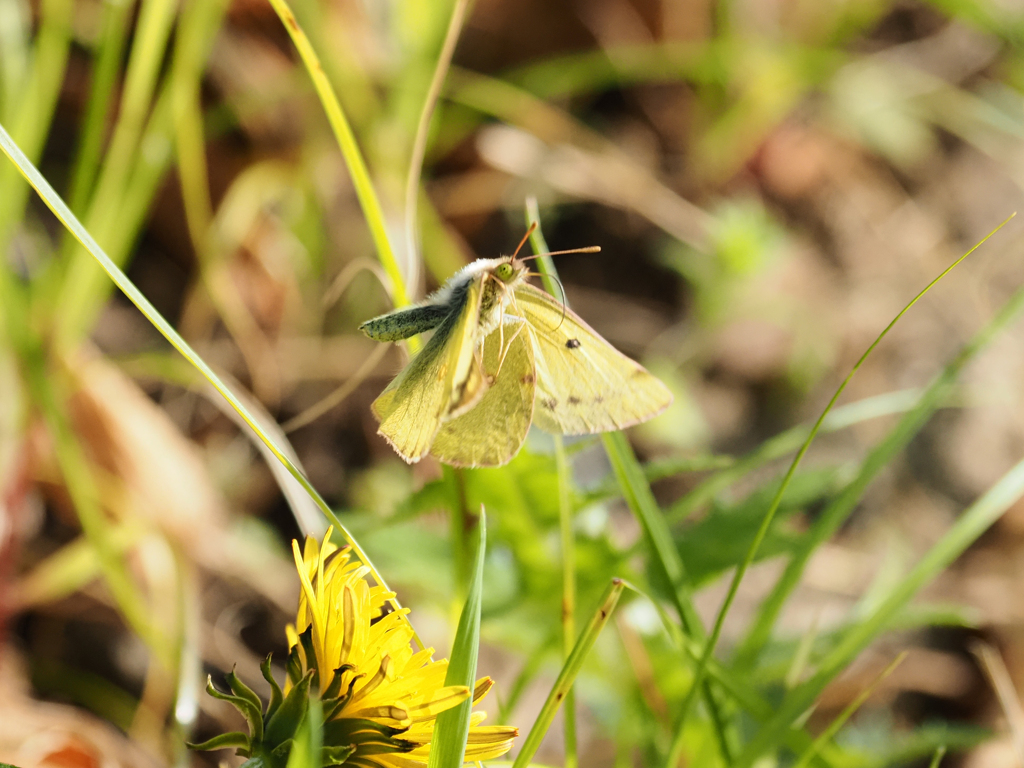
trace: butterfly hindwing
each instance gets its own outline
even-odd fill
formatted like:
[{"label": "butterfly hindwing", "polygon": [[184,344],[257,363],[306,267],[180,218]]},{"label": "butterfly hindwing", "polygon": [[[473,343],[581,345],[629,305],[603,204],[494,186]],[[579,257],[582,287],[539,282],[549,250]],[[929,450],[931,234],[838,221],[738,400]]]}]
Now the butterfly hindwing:
[{"label": "butterfly hindwing", "polygon": [[472,408],[484,394],[486,383],[474,353],[477,343],[481,279],[468,282],[464,291],[453,297],[448,315],[440,322],[430,340],[370,406],[380,422],[379,431],[406,461],[415,462],[428,452],[442,423]]},{"label": "butterfly hindwing", "polygon": [[515,289],[515,299],[518,310],[525,318],[533,341],[536,376],[536,395],[533,419],[537,426],[550,433],[588,434],[621,429],[649,419],[666,408],[672,402],[672,395],[660,381],[637,363],[619,352],[572,312],[546,293],[528,284],[522,284]]},{"label": "butterfly hindwing", "polygon": [[477,405],[462,415],[441,425],[430,451],[438,459],[453,466],[464,467],[499,466],[505,464],[515,456],[525,439],[533,416],[535,383],[533,346],[522,320],[516,318],[505,324],[503,331],[508,351],[498,372],[501,339],[499,331],[492,332],[484,341],[484,370],[498,374]]}]

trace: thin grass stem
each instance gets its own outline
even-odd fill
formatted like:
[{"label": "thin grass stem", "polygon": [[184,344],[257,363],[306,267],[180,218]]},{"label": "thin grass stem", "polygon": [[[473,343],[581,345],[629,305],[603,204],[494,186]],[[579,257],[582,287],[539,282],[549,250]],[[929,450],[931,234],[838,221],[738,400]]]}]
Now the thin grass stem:
[{"label": "thin grass stem", "polygon": [[896,657],[875,679],[872,683],[855,697],[803,753],[795,764],[793,768],[807,768],[823,749],[834,737],[850,718],[867,700],[875,690],[905,659],[909,652],[905,650]]},{"label": "thin grass stem", "polygon": [[597,610],[577,640],[569,657],[563,666],[536,720],[522,746],[513,764],[513,768],[525,768],[529,765],[582,665],[612,613],[626,584],[620,578],[612,580],[602,597]]},{"label": "thin grass stem", "polygon": [[423,164],[428,141],[431,122],[443,84],[448,72],[454,51],[464,23],[469,0],[455,0],[445,38],[431,79],[420,115],[413,141],[405,191],[405,219],[407,278],[408,285],[414,290],[419,281],[419,249],[417,205]]},{"label": "thin grass stem", "polygon": [[[558,479],[559,511],[559,523],[562,559],[562,631],[564,660],[568,660],[576,639],[575,619],[576,601],[576,557],[573,524],[573,509],[570,496],[570,470],[561,434],[554,435],[555,457]],[[565,768],[575,768],[578,764],[576,727],[575,692],[571,686],[566,693],[564,705]]]}]

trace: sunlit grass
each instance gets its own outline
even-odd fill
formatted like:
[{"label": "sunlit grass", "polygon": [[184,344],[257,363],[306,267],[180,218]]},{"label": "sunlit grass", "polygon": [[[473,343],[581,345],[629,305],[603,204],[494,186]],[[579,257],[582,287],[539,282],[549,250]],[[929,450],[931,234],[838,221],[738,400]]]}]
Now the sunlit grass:
[{"label": "sunlit grass", "polygon": [[[273,206],[247,198],[249,224],[271,221],[281,254],[309,256],[302,268],[291,262],[281,327],[269,329],[233,280],[234,250],[217,235],[239,220],[213,192],[208,152],[217,132],[244,119],[210,100],[204,78],[229,6],[225,1],[179,4],[162,0],[102,4],[90,53],[94,65],[69,174],[53,187],[39,171],[67,70],[75,2],[45,0],[34,31],[25,25],[17,46],[0,41],[0,146],[13,163],[0,163],[0,242],[9,255],[0,271],[0,354],[16,361],[18,439],[44,433],[53,457],[48,476],[32,480],[64,492],[83,535],[42,560],[20,581],[23,608],[70,596],[98,579],[129,631],[151,655],[139,712],[174,728],[156,734],[135,722],[131,734],[171,760],[198,720],[186,704],[197,675],[202,601],[190,548],[143,515],[121,519],[131,492],[97,457],[100,444],[75,409],[80,359],[116,284],[174,349],[126,360],[124,368],[188,390],[212,385],[274,463],[302,528],[335,523],[384,588],[387,581],[419,586],[414,598],[461,616],[451,650],[450,685],[473,685],[481,637],[522,668],[500,693],[505,717],[523,717],[522,696],[531,685],[543,685],[547,701],[523,723],[514,766],[559,759],[541,750],[559,707],[565,706],[564,765],[584,759],[576,718],[602,718],[620,764],[752,766],[765,759],[838,766],[857,764],[863,755],[842,742],[843,729],[870,692],[867,688],[825,727],[806,725],[803,715],[864,648],[892,629],[961,620],[955,612],[910,601],[1024,493],[1024,471],[1019,464],[967,508],[901,580],[876,595],[870,607],[797,644],[778,628],[812,557],[837,534],[880,471],[894,462],[937,409],[948,406],[959,374],[1024,309],[1024,291],[1017,291],[927,387],[837,407],[845,381],[816,423],[780,433],[744,455],[671,453],[646,463],[621,432],[579,443],[533,441],[507,468],[413,475],[403,466],[383,462],[358,476],[391,493],[366,494],[372,508],[340,514],[315,487],[271,415],[283,389],[259,383],[286,344],[299,336],[328,339],[327,310],[315,308],[331,276],[330,219],[338,210],[317,165],[326,144],[356,196],[344,214],[349,226],[364,225],[396,306],[417,296],[422,271],[442,280],[465,257],[420,175],[430,179],[432,162],[471,137],[488,134],[502,152],[524,136],[544,167],[592,171],[589,188],[570,173],[530,178],[548,193],[580,195],[639,216],[689,255],[672,263],[728,318],[735,284],[758,273],[756,259],[742,271],[728,269],[730,233],[760,252],[768,231],[700,208],[574,110],[572,99],[640,84],[687,82],[693,86],[705,131],[693,141],[703,185],[738,174],[752,153],[810,94],[823,93],[856,54],[839,47],[877,22],[876,14],[830,19],[799,44],[746,46],[726,29],[706,43],[611,46],[603,51],[562,54],[498,75],[449,66],[468,4],[408,10],[429,33],[412,43],[399,14],[380,29],[389,49],[408,51],[386,71],[368,68],[357,50],[327,43],[333,10],[270,0],[298,54],[288,82],[306,108],[296,169],[311,176],[291,219],[284,192]],[[126,273],[159,191],[171,177],[179,186],[198,279],[186,291],[187,315],[209,330],[221,322],[238,346],[261,404],[223,371],[210,334],[195,340],[165,318]],[[816,435],[899,413],[867,455],[834,472],[797,469]],[[1006,138],[1013,130],[973,100],[959,123],[949,110],[954,86],[942,86],[921,111],[989,152],[992,132]],[[749,617],[734,648],[719,648],[725,620],[750,565],[771,555],[785,564]],[[872,760],[924,760],[978,740],[975,731],[919,728],[900,743],[876,743]],[[469,723],[468,704],[440,717],[431,765],[459,765]],[[168,589],[162,593],[134,562],[147,535],[168,542]],[[700,619],[694,596],[715,580],[729,582],[725,601],[710,625]],[[298,735],[289,765],[315,765],[323,742],[308,724]],[[620,547],[612,522],[620,499],[643,534],[640,542]],[[28,201],[31,185],[67,230],[46,234]],[[573,471],[593,462],[598,442],[608,460],[606,478],[581,485]],[[377,298],[346,291],[338,313],[370,313]],[[562,209],[531,202],[529,220],[557,221]],[[522,133],[478,134],[494,118]],[[788,525],[812,504],[818,509],[801,532]],[[635,618],[651,606],[662,624],[654,629]],[[987,17],[973,20],[1011,38],[1016,33]],[[203,377],[184,372],[170,356],[180,353]],[[520,202],[479,197],[481,210],[496,206]],[[690,271],[693,254],[717,268]],[[792,460],[781,479],[772,475],[779,459]],[[439,508],[451,516],[446,528],[430,516]],[[305,505],[324,517],[313,522],[296,508]],[[651,484],[666,479],[671,499]],[[743,80],[754,62],[760,79]],[[534,248],[547,249],[538,229]]]}]

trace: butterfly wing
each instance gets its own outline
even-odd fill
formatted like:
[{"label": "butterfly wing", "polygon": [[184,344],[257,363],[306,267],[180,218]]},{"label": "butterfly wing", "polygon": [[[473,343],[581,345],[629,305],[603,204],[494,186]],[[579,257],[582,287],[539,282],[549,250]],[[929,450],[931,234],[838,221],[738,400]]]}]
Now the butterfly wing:
[{"label": "butterfly wing", "polygon": [[[533,416],[535,382],[533,348],[527,329],[522,327],[522,321],[517,318],[503,327],[508,350],[497,375],[478,403],[464,414],[442,424],[429,452],[445,463],[459,467],[486,467],[503,465],[513,458],[523,444]],[[490,372],[497,371],[500,351],[500,333],[494,330],[484,341],[484,368]]]},{"label": "butterfly wing", "polygon": [[475,356],[480,306],[481,278],[469,283],[464,294],[451,304],[451,311],[438,326],[430,340],[370,406],[380,422],[379,432],[407,462],[416,462],[427,453],[442,423],[470,409],[480,400],[486,389],[486,382]]},{"label": "butterfly wing", "polygon": [[662,411],[672,402],[672,395],[660,381],[641,366],[615,349],[573,312],[539,289],[525,283],[515,289],[516,306],[527,321],[533,341],[537,386],[534,423],[547,432],[568,434],[589,434],[620,429],[648,420]]}]

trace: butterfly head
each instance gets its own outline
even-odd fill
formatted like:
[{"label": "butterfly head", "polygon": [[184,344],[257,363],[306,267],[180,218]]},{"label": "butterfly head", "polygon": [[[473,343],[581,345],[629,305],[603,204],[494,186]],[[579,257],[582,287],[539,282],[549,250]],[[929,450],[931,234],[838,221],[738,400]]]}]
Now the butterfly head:
[{"label": "butterfly head", "polygon": [[520,262],[517,262],[514,257],[510,257],[501,261],[494,269],[492,273],[499,281],[507,286],[512,286],[519,282],[525,275],[527,271],[527,267]]}]

